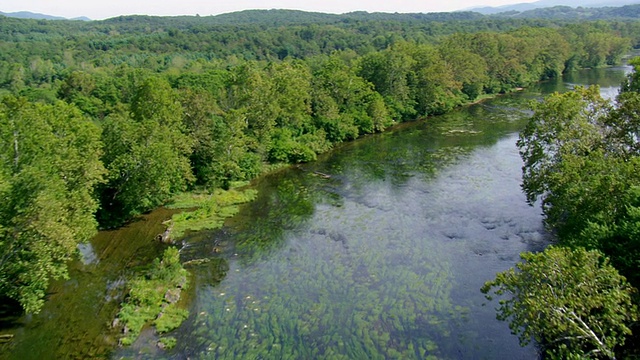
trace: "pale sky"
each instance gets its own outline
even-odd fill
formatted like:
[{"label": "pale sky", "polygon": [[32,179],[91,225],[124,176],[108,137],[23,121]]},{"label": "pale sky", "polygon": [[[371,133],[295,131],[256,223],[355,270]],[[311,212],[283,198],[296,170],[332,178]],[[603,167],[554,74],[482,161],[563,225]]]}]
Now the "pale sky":
[{"label": "pale sky", "polygon": [[429,0],[425,1],[411,0],[313,0],[304,2],[292,0],[221,0],[215,1],[189,0],[14,0],[0,0],[0,11],[7,12],[27,11],[69,18],[84,16],[97,20],[123,15],[137,14],[165,16],[178,15],[197,15],[205,16],[251,9],[291,9],[332,13],[342,13],[362,10],[370,12],[397,12],[401,13],[416,12],[443,12],[459,10],[479,6],[497,6],[517,3],[532,2],[536,0]]}]

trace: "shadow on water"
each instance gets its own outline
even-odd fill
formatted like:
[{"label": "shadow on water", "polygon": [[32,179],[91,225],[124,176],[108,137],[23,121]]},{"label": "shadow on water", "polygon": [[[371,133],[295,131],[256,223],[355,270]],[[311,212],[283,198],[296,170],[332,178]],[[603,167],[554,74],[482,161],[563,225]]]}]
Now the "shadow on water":
[{"label": "shadow on water", "polygon": [[73,359],[108,358],[118,343],[118,334],[114,333],[110,325],[116,314],[120,303],[124,295],[126,280],[149,264],[151,260],[160,255],[164,246],[153,241],[154,237],[163,230],[162,221],[171,216],[171,211],[159,209],[117,230],[101,231],[91,242],[80,247],[80,259],[70,263],[69,274],[71,279],[54,282],[50,287],[46,302],[40,314],[23,316],[14,320],[13,324],[2,323],[1,333],[15,334],[13,341],[2,345],[0,349],[0,359]]},{"label": "shadow on water", "polygon": [[593,69],[588,69],[572,72],[567,74],[561,79],[555,79],[538,84],[532,91],[547,94],[554,92],[558,92],[563,93],[571,90],[576,86],[585,86],[596,85],[600,86],[602,97],[609,99],[613,99],[617,96],[621,83],[625,76],[631,71],[632,67],[627,65],[614,67]]}]

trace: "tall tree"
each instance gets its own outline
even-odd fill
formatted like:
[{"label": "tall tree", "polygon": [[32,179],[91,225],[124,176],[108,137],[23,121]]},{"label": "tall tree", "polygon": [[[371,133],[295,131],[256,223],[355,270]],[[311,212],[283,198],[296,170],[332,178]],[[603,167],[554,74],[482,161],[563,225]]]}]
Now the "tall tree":
[{"label": "tall tree", "polygon": [[402,45],[406,48],[409,44],[403,43],[404,44],[396,44],[388,49],[378,52],[373,52],[364,56],[360,59],[358,73],[363,78],[373,84],[375,89],[384,99],[386,104],[395,120],[400,120],[413,118],[416,114],[415,101],[411,96],[408,82],[411,70],[416,61],[406,51],[402,51]]},{"label": "tall tree", "polygon": [[101,220],[108,223],[112,221],[118,222],[154,208],[169,200],[172,195],[185,189],[193,179],[189,160],[192,150],[193,140],[183,133],[182,110],[176,94],[165,80],[153,77],[146,80],[135,92],[130,114],[124,113],[112,114],[104,121],[103,140],[105,146],[104,163],[108,170],[108,181],[102,192],[102,205]]},{"label": "tall tree", "polygon": [[47,287],[51,279],[67,277],[67,264],[80,242],[86,241],[95,233],[97,225],[93,215],[99,205],[93,196],[96,185],[102,181],[104,169],[99,159],[101,153],[100,130],[73,106],[60,102],[53,105],[31,104],[22,99],[4,98],[0,106],[0,191],[3,200],[0,204],[0,295],[16,299],[28,313],[36,313],[41,308]]},{"label": "tall tree", "polygon": [[462,92],[467,96],[469,100],[475,100],[478,96],[482,94],[484,87],[489,80],[486,61],[479,55],[472,52],[463,45],[465,44],[457,39],[465,35],[453,35],[441,43],[438,49],[441,54],[443,59],[452,70],[453,76],[456,81],[462,84]]},{"label": "tall tree", "polygon": [[608,261],[597,251],[587,251],[583,248],[573,249],[558,247],[549,247],[542,254],[524,253],[521,256],[524,262],[517,264],[518,272],[513,269],[498,274],[495,280],[486,283],[481,290],[486,294],[493,293],[499,296],[508,295],[500,300],[498,311],[498,320],[509,320],[511,330],[519,336],[521,344],[526,345],[533,339],[544,346],[548,354],[553,358],[615,358],[615,347],[625,343],[625,336],[631,333],[630,324],[637,319],[637,309],[632,302],[633,289]]},{"label": "tall tree", "polygon": [[[591,173],[607,176],[611,163],[605,162],[604,121],[611,108],[610,104],[601,98],[597,85],[588,89],[577,88],[576,91],[563,94],[553,94],[534,107],[534,115],[520,137],[518,144],[524,162],[523,173],[523,188],[530,203],[534,203],[538,197],[542,197],[542,204],[547,224],[561,234],[579,233],[591,214],[598,211],[595,207],[611,207],[613,202],[597,200],[608,187],[584,186],[592,180]],[[616,186],[618,196],[621,187]],[[613,192],[605,197],[611,197]]]}]

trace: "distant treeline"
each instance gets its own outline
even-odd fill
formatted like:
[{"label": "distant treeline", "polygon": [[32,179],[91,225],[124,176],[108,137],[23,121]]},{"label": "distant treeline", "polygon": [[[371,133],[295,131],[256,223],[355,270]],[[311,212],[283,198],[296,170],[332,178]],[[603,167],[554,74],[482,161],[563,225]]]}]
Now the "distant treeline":
[{"label": "distant treeline", "polygon": [[579,21],[614,20],[631,19],[636,20],[640,18],[640,4],[629,5],[618,7],[582,7],[558,6],[535,9],[519,12],[517,11],[503,12],[492,16],[502,17],[538,19],[548,19],[572,21]]},{"label": "distant treeline", "polygon": [[[456,33],[505,32],[525,27],[541,27],[559,29],[574,26],[574,32],[580,32],[579,28],[586,25],[555,19],[546,13],[534,18],[519,18],[515,15],[503,16],[486,16],[471,12],[420,14],[351,13],[342,15],[311,13],[289,10],[253,10],[215,16],[187,17],[122,16],[102,21],[62,21],[30,20],[0,17],[0,73],[5,73],[8,66],[16,62],[28,67],[33,59],[39,57],[53,62],[58,66],[65,66],[71,57],[96,66],[108,66],[124,62],[135,66],[148,57],[155,55],[182,55],[192,59],[197,58],[226,60],[231,57],[247,60],[275,60],[290,57],[301,59],[342,50],[352,50],[360,55],[385,49],[399,41],[407,41],[419,44],[436,44],[446,37]],[[640,22],[619,20],[592,23],[586,27],[597,27],[631,38],[634,46],[640,43]],[[539,11],[553,11],[555,7]],[[610,8],[617,11],[625,8]]]},{"label": "distant treeline", "polygon": [[515,20],[470,20],[431,22],[354,21],[328,25],[271,26],[267,25],[213,26],[194,18],[122,17],[98,23],[0,19],[0,194],[0,294],[16,299],[28,312],[39,311],[49,279],[66,275],[66,263],[80,242],[91,238],[100,222],[105,227],[114,226],[167,202],[176,193],[196,188],[209,189],[229,186],[232,181],[253,179],[269,164],[312,161],[335,144],[380,131],[396,123],[445,112],[486,95],[502,93],[579,68],[616,64],[630,48],[631,40],[620,35],[640,35],[640,29],[633,23],[590,23],[517,27],[534,22]]}]

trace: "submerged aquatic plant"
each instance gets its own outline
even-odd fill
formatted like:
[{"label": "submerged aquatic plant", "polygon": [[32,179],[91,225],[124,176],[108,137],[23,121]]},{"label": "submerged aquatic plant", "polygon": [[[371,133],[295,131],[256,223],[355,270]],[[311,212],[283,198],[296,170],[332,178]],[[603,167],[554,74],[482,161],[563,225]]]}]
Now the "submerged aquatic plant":
[{"label": "submerged aquatic plant", "polygon": [[158,346],[164,349],[171,349],[175,346],[177,342],[176,338],[172,337],[163,337],[159,339]]},{"label": "submerged aquatic plant", "polygon": [[176,248],[171,247],[166,249],[161,260],[156,259],[151,268],[145,276],[131,281],[129,295],[125,300],[117,317],[124,328],[125,335],[121,340],[121,345],[130,345],[135,341],[144,326],[152,321],[159,333],[165,333],[178,327],[188,316],[188,311],[177,307],[181,291],[187,287],[187,272],[180,263],[179,253]]},{"label": "submerged aquatic plant", "polygon": [[228,190],[217,189],[212,193],[187,193],[177,196],[172,204],[167,207],[175,209],[191,209],[193,210],[181,212],[172,216],[167,225],[170,230],[164,240],[168,242],[183,237],[186,231],[210,230],[220,228],[224,224],[224,220],[236,214],[239,210],[238,205],[244,203],[254,200],[257,195],[257,191],[251,189],[242,191],[232,189]]}]

